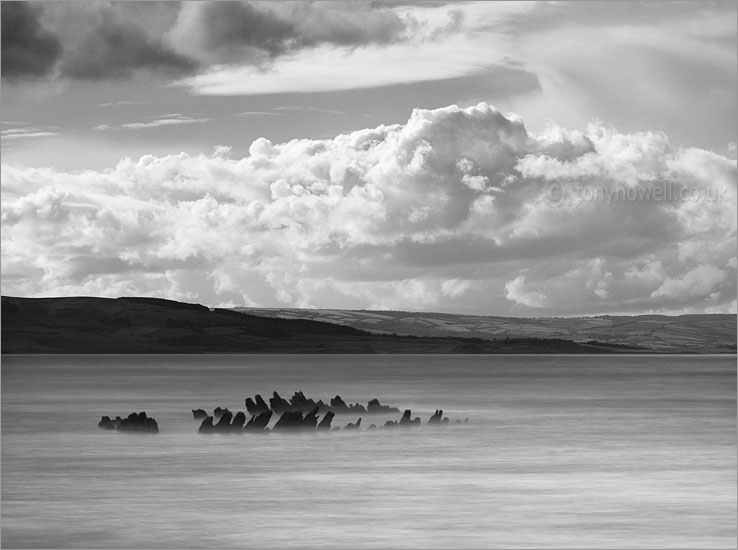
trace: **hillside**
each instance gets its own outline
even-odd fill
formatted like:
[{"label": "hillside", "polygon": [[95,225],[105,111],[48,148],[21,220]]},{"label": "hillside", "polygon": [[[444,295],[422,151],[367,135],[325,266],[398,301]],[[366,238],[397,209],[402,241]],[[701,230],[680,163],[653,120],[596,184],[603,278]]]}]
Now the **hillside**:
[{"label": "hillside", "polygon": [[307,319],[329,322],[382,334],[392,333],[428,337],[440,337],[459,336],[492,340],[508,338],[522,338],[563,339],[581,343],[594,340],[606,344],[642,348],[649,351],[668,353],[736,353],[736,315],[724,314],[668,316],[659,315],[582,317],[578,318],[522,318],[391,311],[372,311],[236,308],[248,314],[289,319]]},{"label": "hillside", "polygon": [[24,298],[2,297],[2,354],[19,353],[603,353],[640,351],[632,346],[621,346],[591,342],[576,342],[560,338],[521,337],[492,339],[473,338],[466,334],[417,336],[407,335],[377,334],[332,321],[327,317],[320,319],[283,318],[279,316],[247,314],[227,309],[210,309],[205,306],[152,298],[121,298],[117,299],[86,297],[52,298]]}]

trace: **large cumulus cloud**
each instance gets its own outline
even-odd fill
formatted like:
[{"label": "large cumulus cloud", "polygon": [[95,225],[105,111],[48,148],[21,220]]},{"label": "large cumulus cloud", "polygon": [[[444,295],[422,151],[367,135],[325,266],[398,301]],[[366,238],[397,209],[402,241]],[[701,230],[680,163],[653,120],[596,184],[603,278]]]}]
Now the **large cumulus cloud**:
[{"label": "large cumulus cloud", "polygon": [[407,123],[366,129],[324,140],[295,140],[281,144],[258,138],[245,158],[230,158],[227,148],[217,148],[211,155],[175,155],[122,160],[112,171],[68,174],[46,169],[3,166],[2,245],[3,293],[25,295],[74,294],[148,294],[208,303],[444,310],[518,314],[560,314],[656,311],[735,311],[736,288],[736,162],[700,149],[674,149],[662,133],[623,134],[598,124],[576,131],[553,126],[538,134],[529,133],[520,119],[482,103],[475,106],[413,111]]}]

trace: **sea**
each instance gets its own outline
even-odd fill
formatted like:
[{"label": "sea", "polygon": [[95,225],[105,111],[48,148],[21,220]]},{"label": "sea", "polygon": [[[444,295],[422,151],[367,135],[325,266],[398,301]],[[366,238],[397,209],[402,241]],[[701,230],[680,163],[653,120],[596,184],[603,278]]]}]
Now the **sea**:
[{"label": "sea", "polygon": [[[2,357],[1,547],[6,548],[342,548],[736,548],[736,356],[391,355],[238,355],[31,355]],[[275,390],[288,399],[297,390],[316,400],[340,395],[348,404],[376,399],[421,417],[422,425],[410,428],[367,430],[400,414],[362,415],[361,430],[320,433],[200,434],[191,409],[245,411],[244,399],[259,393],[267,398]],[[158,420],[158,435],[99,430],[100,416],[122,416],[141,411]],[[427,425],[436,408],[451,420],[446,426]],[[334,427],[357,421],[358,415],[337,415]]]}]

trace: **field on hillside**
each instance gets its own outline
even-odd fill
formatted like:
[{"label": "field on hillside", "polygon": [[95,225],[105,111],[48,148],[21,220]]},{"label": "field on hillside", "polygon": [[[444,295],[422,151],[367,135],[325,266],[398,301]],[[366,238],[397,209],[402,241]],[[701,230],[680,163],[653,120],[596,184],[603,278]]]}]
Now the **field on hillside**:
[{"label": "field on hillside", "polygon": [[358,311],[319,309],[280,309],[236,308],[249,314],[290,319],[308,319],[330,322],[379,333],[391,333],[421,336],[457,336],[490,339],[515,338],[559,338],[582,342],[594,340],[611,344],[641,347],[656,351],[680,353],[684,352],[715,353],[736,352],[736,315],[726,314],[669,316],[657,315],[585,317],[577,318],[523,318],[392,311]]}]

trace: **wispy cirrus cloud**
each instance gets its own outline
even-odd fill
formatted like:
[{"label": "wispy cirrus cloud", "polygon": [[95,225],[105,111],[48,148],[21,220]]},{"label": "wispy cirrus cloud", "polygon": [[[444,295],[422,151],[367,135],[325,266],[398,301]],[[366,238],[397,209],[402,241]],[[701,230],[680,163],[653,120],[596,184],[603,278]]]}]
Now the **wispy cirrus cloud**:
[{"label": "wispy cirrus cloud", "polygon": [[143,102],[124,100],[120,101],[110,102],[101,103],[95,106],[98,108],[104,108],[122,106],[142,105]]},{"label": "wispy cirrus cloud", "polygon": [[349,115],[345,111],[302,105],[289,105],[287,106],[279,106],[263,111],[247,111],[238,113],[234,116],[246,117],[275,116],[285,116],[291,113],[314,113],[326,115],[340,116],[344,117]]},{"label": "wispy cirrus cloud", "polygon": [[175,113],[160,115],[145,121],[124,123],[117,126],[113,125],[103,124],[95,126],[94,129],[99,131],[122,129],[130,129],[134,130],[155,128],[165,126],[199,123],[207,122],[211,120],[210,118],[195,118]]},{"label": "wispy cirrus cloud", "polygon": [[18,126],[20,127],[2,129],[1,136],[3,140],[16,140],[33,138],[48,137],[58,135],[60,129],[55,126],[34,126],[19,122],[3,122],[3,125],[9,125]]},{"label": "wispy cirrus cloud", "polygon": [[235,114],[234,116],[245,117],[280,116],[284,116],[284,114],[279,112],[271,111],[247,111],[241,112]]},{"label": "wispy cirrus cloud", "polygon": [[316,107],[310,106],[293,105],[289,106],[283,106],[275,107],[272,111],[302,111],[313,112],[323,114],[327,114],[339,116],[346,116],[349,114],[344,111]]}]

